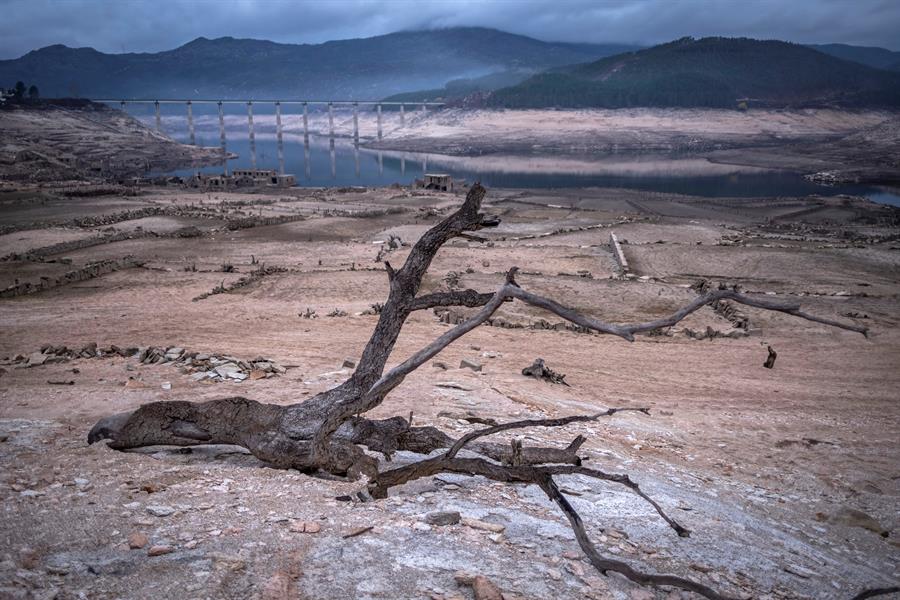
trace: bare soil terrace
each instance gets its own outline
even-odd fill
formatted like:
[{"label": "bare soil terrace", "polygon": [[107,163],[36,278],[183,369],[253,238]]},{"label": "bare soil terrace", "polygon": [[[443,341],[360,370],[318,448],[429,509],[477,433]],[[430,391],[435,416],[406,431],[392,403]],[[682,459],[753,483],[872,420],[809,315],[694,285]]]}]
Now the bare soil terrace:
[{"label": "bare soil terrace", "polygon": [[[387,277],[377,255],[398,266],[408,248],[387,249],[390,234],[410,243],[463,199],[457,195],[386,188],[356,192],[302,189],[247,194],[197,193],[159,188],[129,197],[66,198],[45,187],[0,190],[0,256],[0,287],[57,278],[101,260],[137,259],[140,265],[0,301],[0,560],[0,596],[14,598],[471,598],[473,591],[453,577],[459,570],[486,576],[509,598],[687,599],[686,593],[640,588],[617,576],[603,578],[584,562],[564,517],[536,489],[444,475],[408,485],[386,500],[360,504],[335,499],[362,486],[261,467],[253,457],[228,447],[120,453],[84,440],[97,418],[160,399],[198,401],[237,395],[277,404],[292,403],[334,385],[349,374],[342,362],[358,356],[378,317],[363,313],[387,294]],[[867,325],[870,337],[747,308],[752,335],[696,340],[686,331],[731,333],[733,324],[706,306],[666,335],[640,337],[634,342],[552,328],[556,318],[513,302],[497,315],[517,328],[481,326],[406,380],[376,411],[376,416],[408,415],[458,436],[476,427],[462,419],[467,413],[500,421],[590,413],[613,406],[650,407],[652,416],[626,412],[601,422],[530,432],[524,444],[563,445],[582,432],[591,464],[610,471],[626,471],[694,533],[679,539],[634,495],[575,476],[562,481],[602,551],[633,561],[644,569],[690,576],[729,593],[762,598],[848,599],[863,588],[897,585],[900,580],[900,408],[896,397],[900,384],[900,243],[896,210],[849,198],[717,200],[614,190],[490,190],[483,210],[503,219],[486,244],[456,239],[439,252],[423,293],[449,285],[493,291],[511,266],[521,267],[521,285],[609,321],[643,320],[665,314],[696,297],[690,285],[700,278],[742,285],[746,292],[801,299],[808,312]],[[282,376],[224,384],[198,381],[172,364],[147,364],[119,356],[85,358],[26,367],[18,360],[49,344],[78,349],[95,342],[102,347],[176,347],[249,359],[264,355],[289,368]],[[402,333],[391,364],[398,362],[445,330],[437,314],[416,313]],[[567,377],[569,388],[526,378],[519,373],[538,356]],[[140,235],[37,257],[28,252],[118,232]],[[611,230],[622,240],[634,277],[621,278],[607,243]],[[193,300],[219,286],[227,288],[262,265],[284,268],[235,290]],[[469,521],[449,526],[427,525],[423,515],[436,510],[457,510]],[[295,216],[291,222],[229,230],[238,219]],[[97,227],[73,225],[71,216],[119,216]],[[774,370],[762,368],[768,344],[779,352]],[[127,218],[144,207],[166,208],[166,214]],[[458,367],[463,358],[483,364],[480,373]]]}]

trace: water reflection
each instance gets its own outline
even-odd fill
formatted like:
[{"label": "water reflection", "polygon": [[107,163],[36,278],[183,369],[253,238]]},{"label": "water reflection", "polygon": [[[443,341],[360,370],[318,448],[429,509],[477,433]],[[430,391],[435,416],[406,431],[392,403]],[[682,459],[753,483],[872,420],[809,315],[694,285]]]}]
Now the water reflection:
[{"label": "water reflection", "polygon": [[[311,114],[307,106],[302,106],[302,131],[299,112],[282,116],[281,106],[274,106],[274,115],[262,115],[258,129],[254,123],[254,104],[246,105],[246,135],[234,131],[240,114],[232,108],[195,106],[189,127],[185,120],[185,107],[181,106],[181,121],[171,116],[162,116],[161,129],[168,135],[188,143],[193,132],[196,145],[216,145],[210,135],[218,134],[218,146],[239,155],[225,166],[226,173],[236,168],[269,168],[296,175],[298,185],[331,186],[409,184],[429,170],[449,174],[457,180],[478,181],[490,186],[513,188],[560,188],[583,187],[623,188],[711,197],[763,197],[849,194],[866,196],[875,201],[900,206],[900,194],[896,190],[853,184],[824,187],[805,180],[799,174],[714,164],[698,158],[606,157],[597,159],[547,156],[501,156],[455,157],[432,154],[368,150],[358,142],[360,122],[358,110],[338,112],[332,104]],[[156,124],[155,107],[150,106],[142,117],[152,126]],[[398,111],[389,129],[405,122],[405,111]],[[209,173],[221,173],[222,166],[200,169]],[[190,175],[193,170],[181,170],[177,174]],[[198,118],[200,109],[210,112]],[[407,170],[408,160],[417,166]],[[365,125],[371,129],[378,121]]]}]

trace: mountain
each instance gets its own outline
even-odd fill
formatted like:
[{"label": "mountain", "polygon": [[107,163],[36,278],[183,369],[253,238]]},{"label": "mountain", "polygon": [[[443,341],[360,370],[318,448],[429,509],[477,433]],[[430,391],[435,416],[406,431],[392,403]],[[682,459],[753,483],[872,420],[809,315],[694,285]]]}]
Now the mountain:
[{"label": "mountain", "polygon": [[842,44],[825,44],[823,45],[809,45],[809,47],[832,56],[866,65],[875,68],[896,71],[900,71],[900,52],[892,51],[878,47],[867,47]]},{"label": "mountain", "polygon": [[534,75],[535,71],[515,70],[494,72],[477,78],[469,78],[455,79],[448,82],[441,88],[395,94],[384,99],[385,101],[398,102],[414,102],[451,101],[460,100],[477,93],[488,92],[502,88],[516,85]]},{"label": "mountain", "polygon": [[673,42],[638,51],[605,58],[595,62],[554,69],[534,76],[517,85],[497,90],[486,100],[489,105],[501,107],[603,107],[612,108],[638,106],[694,107],[736,107],[744,98],[752,106],[788,107],[817,106],[861,107],[866,106],[900,106],[900,74],[875,69],[836,58],[804,46],[778,41],[762,41],[743,38],[684,38]]},{"label": "mountain", "polygon": [[94,98],[331,99],[378,99],[398,93],[444,86],[448,81],[464,78],[477,78],[497,72],[522,71],[531,74],[550,67],[593,60],[637,47],[547,42],[491,29],[466,27],[423,31],[400,32],[371,38],[334,41],[318,44],[284,44],[258,40],[229,38],[207,39],[202,37],[176,49],[155,53],[104,54],[91,48],[70,48],[59,44],[33,51],[17,59],[0,61],[0,85],[8,87],[19,80],[37,85],[43,96],[78,96]]}]

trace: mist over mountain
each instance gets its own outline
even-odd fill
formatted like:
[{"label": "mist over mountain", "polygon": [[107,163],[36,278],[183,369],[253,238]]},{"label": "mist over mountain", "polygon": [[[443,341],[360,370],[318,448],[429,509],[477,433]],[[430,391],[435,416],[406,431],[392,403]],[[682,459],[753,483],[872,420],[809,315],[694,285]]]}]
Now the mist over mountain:
[{"label": "mist over mountain", "polygon": [[553,69],[529,78],[517,85],[497,90],[487,100],[489,105],[501,107],[595,107],[616,108],[637,106],[734,108],[744,99],[749,106],[785,107],[832,106],[849,107],[900,107],[900,74],[877,69],[831,56],[808,47],[780,41],[762,41],[743,38],[684,38],[670,43],[602,59],[591,63]]},{"label": "mist over mountain", "polygon": [[604,45],[546,42],[493,29],[463,27],[426,31],[399,32],[371,38],[334,41],[318,44],[283,44],[261,40],[225,38],[212,39],[200,38],[173,50],[156,53],[105,54],[90,48],[70,48],[59,44],[30,52],[19,59],[0,61],[0,85],[10,85],[19,79],[38,86],[44,96],[76,96],[96,98],[329,99],[379,99],[398,93],[443,86],[449,81],[511,71],[528,75],[555,66],[585,62],[638,48],[617,44]]}]

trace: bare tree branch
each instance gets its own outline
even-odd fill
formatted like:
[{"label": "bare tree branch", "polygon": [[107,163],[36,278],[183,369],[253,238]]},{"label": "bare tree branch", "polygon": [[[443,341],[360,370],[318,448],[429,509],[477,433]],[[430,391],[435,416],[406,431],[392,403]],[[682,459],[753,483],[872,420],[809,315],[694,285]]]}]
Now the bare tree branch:
[{"label": "bare tree branch", "polygon": [[641,585],[670,586],[695,592],[712,600],[729,600],[731,599],[698,582],[672,575],[649,574],[635,569],[624,562],[603,557],[590,540],[579,515],[558,489],[553,479],[553,475],[579,474],[624,485],[651,504],[660,516],[682,537],[687,537],[690,532],[672,519],[626,475],[610,474],[578,466],[563,465],[535,466],[498,465],[479,458],[450,458],[446,454],[428,459],[379,473],[368,489],[373,498],[386,498],[389,488],[420,478],[446,472],[482,476],[497,481],[537,484],[560,508],[569,520],[579,544],[591,562],[601,573],[616,572]]},{"label": "bare tree branch", "polygon": [[610,416],[618,412],[627,411],[640,412],[649,415],[649,408],[611,408],[604,412],[593,415],[583,415],[566,417],[554,419],[541,419],[523,420],[501,424],[472,432],[459,439],[448,451],[445,456],[452,459],[468,443],[477,438],[513,429],[533,427],[559,427],[575,422],[584,422],[595,421],[601,417]]},{"label": "bare tree branch", "polygon": [[675,325],[692,313],[706,305],[719,300],[730,300],[754,307],[788,314],[812,321],[860,333],[867,336],[867,328],[848,323],[839,322],[809,314],[800,310],[800,304],[795,302],[778,302],[754,298],[732,290],[714,290],[700,296],[667,317],[642,323],[619,325],[609,323],[585,316],[552,300],[531,293],[519,288],[506,291],[509,295],[532,305],[542,308],[578,325],[603,333],[616,335],[630,341],[634,341],[634,334],[658,329]]},{"label": "bare tree branch", "polygon": [[414,311],[438,307],[458,306],[475,307],[485,306],[495,294],[491,293],[481,293],[471,289],[465,290],[433,293],[417,297],[410,303],[409,310]]},{"label": "bare tree branch", "polygon": [[580,516],[563,495],[551,475],[547,474],[535,481],[553,502],[558,505],[569,521],[575,533],[576,539],[593,566],[602,573],[613,572],[619,573],[634,582],[642,585],[665,586],[675,587],[697,593],[711,600],[733,600],[733,597],[722,595],[704,584],[688,579],[672,575],[649,574],[639,571],[622,561],[603,557],[598,551],[588,536]]}]

